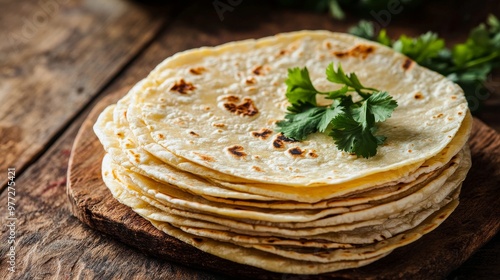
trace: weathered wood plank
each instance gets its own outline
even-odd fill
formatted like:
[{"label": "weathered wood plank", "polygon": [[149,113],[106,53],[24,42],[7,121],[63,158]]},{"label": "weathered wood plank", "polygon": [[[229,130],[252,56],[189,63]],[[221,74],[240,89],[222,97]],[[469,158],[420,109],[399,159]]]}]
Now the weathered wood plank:
[{"label": "weathered wood plank", "polygon": [[[6,273],[6,257],[7,248],[4,242],[0,243],[0,278],[27,279],[40,278],[57,279],[64,278],[99,279],[137,278],[149,279],[180,279],[184,276],[193,279],[212,279],[217,277],[204,273],[196,274],[190,269],[148,257],[84,226],[75,219],[71,217],[64,193],[66,167],[70,146],[83,119],[79,118],[61,138],[33,167],[28,169],[18,181],[20,218],[18,222],[19,249],[18,253],[19,261],[18,273],[13,276]],[[180,20],[163,32],[155,42],[114,81],[107,93],[126,85],[131,85],[143,77],[164,58],[178,51],[203,45],[213,45],[232,40],[269,35],[276,32],[307,28],[318,28],[344,31],[349,23],[340,24],[326,19],[321,15],[289,11],[277,12],[264,4],[256,9],[248,10],[242,6],[226,14],[225,20],[220,22],[210,0],[201,6],[195,7],[179,15]],[[466,269],[470,280],[476,275],[496,275],[487,272],[498,272],[498,262],[486,262]],[[2,240],[6,240],[7,228],[3,227],[1,233]],[[4,216],[6,204],[1,203],[0,212]],[[489,250],[485,256],[499,256],[497,248],[494,255]],[[0,201],[7,201],[5,191],[0,197]],[[7,0],[10,6],[19,1]],[[0,63],[0,72],[4,73],[4,65]],[[5,17],[1,15],[0,26],[5,26],[2,21]],[[0,41],[0,57],[4,50]],[[17,71],[5,71],[12,74]],[[124,1],[129,5],[132,1]],[[207,17],[205,21],[199,17]],[[274,28],[268,32],[266,28]],[[257,22],[256,17],[262,20]]]},{"label": "weathered wood plank", "polygon": [[0,198],[0,212],[3,218],[1,231],[0,256],[0,279],[142,279],[220,279],[214,274],[200,274],[188,268],[147,256],[86,226],[71,215],[66,195],[66,171],[72,143],[85,115],[81,116],[41,158],[38,162],[28,168],[22,177],[16,180],[16,204],[15,215],[17,219],[15,232],[16,236],[16,268],[14,273],[8,272],[9,246],[6,241],[10,230],[5,226],[7,209],[7,192],[3,192]]},{"label": "weathered wood plank", "polygon": [[[170,17],[165,13],[165,9],[149,8],[132,1],[109,0],[104,2],[95,0],[87,1],[65,0],[29,1],[8,1],[0,1],[0,39],[0,113],[0,170],[5,170],[9,167],[16,167],[19,173],[39,153],[45,149],[53,137],[115,76],[152,38]],[[6,179],[3,173],[0,177],[1,186],[5,185]]]}]

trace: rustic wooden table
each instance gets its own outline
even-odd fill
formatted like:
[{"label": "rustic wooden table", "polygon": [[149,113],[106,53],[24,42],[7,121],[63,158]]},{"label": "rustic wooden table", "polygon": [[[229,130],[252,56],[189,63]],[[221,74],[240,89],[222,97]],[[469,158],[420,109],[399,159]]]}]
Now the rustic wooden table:
[{"label": "rustic wooden table", "polygon": [[[248,38],[262,37],[280,32],[304,29],[321,29],[344,31],[359,20],[359,15],[349,15],[346,21],[335,21],[325,14],[279,8],[265,1],[187,1],[160,5],[153,1],[145,3],[122,0],[57,0],[35,1],[0,0],[0,170],[2,233],[0,243],[0,279],[13,279],[215,279],[221,276],[199,271],[144,255],[131,248],[87,227],[71,215],[66,196],[66,171],[72,143],[80,126],[92,107],[106,95],[134,84],[165,58],[177,52],[192,48]],[[454,2],[450,0],[444,0],[432,3],[419,10],[391,16],[390,20],[386,19],[389,35],[396,36],[402,33],[415,35],[431,30],[437,31],[451,43],[463,40],[469,29],[485,19],[488,13],[500,14],[500,3],[496,0]],[[451,279],[500,279],[500,240],[498,235],[447,278]],[[500,132],[500,75],[496,72],[488,81],[489,93],[478,93],[477,98],[485,100],[485,106],[476,116]],[[8,209],[8,169],[15,169],[15,195],[14,208]],[[15,227],[15,272],[9,273],[10,235],[13,223]],[[216,2],[231,3],[235,6],[222,13],[213,8]],[[375,19],[368,14],[367,19]]]}]

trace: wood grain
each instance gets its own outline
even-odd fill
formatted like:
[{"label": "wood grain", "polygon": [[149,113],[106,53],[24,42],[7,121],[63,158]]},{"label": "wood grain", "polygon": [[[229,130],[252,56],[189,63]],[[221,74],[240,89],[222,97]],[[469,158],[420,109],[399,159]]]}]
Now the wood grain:
[{"label": "wood grain", "polygon": [[[95,95],[103,96],[135,83],[166,57],[178,51],[203,45],[214,45],[232,40],[269,35],[278,32],[302,29],[328,29],[342,32],[358,20],[355,16],[341,23],[332,20],[325,14],[278,9],[267,1],[245,1],[231,12],[226,12],[224,21],[220,21],[213,8],[212,1],[202,1],[184,10],[177,10],[150,8],[135,4],[140,1],[56,0],[34,1],[0,0],[0,125],[0,153],[5,159],[0,166],[5,163],[26,171],[16,179],[18,194],[16,203],[18,219],[17,267],[15,275],[7,273],[6,253],[8,249],[6,242],[0,242],[0,279],[222,279],[220,275],[202,272],[143,254],[87,227],[71,215],[65,192],[67,165],[72,142],[88,111],[80,111],[95,103]],[[484,0],[480,6],[475,0],[465,3],[449,0],[436,2],[440,9],[430,8],[428,17],[422,17],[422,11],[417,11],[417,17],[403,16],[393,19],[387,31],[392,35],[403,33],[415,35],[432,29],[454,42],[464,40],[464,31],[482,21],[487,13],[498,13],[498,0]],[[451,275],[449,279],[500,279],[499,235],[495,239]],[[22,34],[26,17],[30,21],[39,10],[41,3],[61,3],[60,8],[26,40],[13,38],[10,34]],[[498,115],[499,86],[497,74],[491,76],[492,89],[482,118],[499,130],[500,126]],[[0,239],[6,240],[6,226],[0,229]],[[178,16],[173,25],[163,24],[173,16]],[[6,203],[0,203],[0,213],[6,214]],[[440,11],[454,6],[445,18]],[[139,28],[149,27],[150,33],[140,34]],[[0,201],[7,201],[7,192],[0,194]],[[481,10],[480,16],[466,17],[462,15],[476,14],[477,9]],[[284,276],[283,279],[308,279],[303,277]],[[483,172],[482,176],[489,179],[494,173]],[[22,146],[28,150],[23,153],[15,148]],[[80,96],[74,92],[82,85]],[[140,44],[148,46],[142,53]],[[5,183],[2,172],[0,183]],[[94,46],[92,40],[101,41]]]},{"label": "wood grain", "polygon": [[[5,0],[0,2],[0,17],[1,21],[0,40],[0,138],[0,170],[5,170],[9,167],[15,167],[20,174],[25,166],[49,145],[52,140],[80,111],[153,37],[170,17],[155,10],[130,1],[112,0],[104,2],[95,0],[89,1],[66,0],[28,1],[17,1]],[[6,178],[2,175],[0,179],[0,186],[5,186]]]},{"label": "wood grain", "polygon": [[[500,205],[500,198],[497,194],[497,188],[500,181],[500,135],[475,118],[472,136],[470,143],[473,157],[473,166],[464,184],[460,199],[461,203],[451,217],[436,230],[410,245],[396,250],[386,258],[365,267],[326,274],[305,279],[334,279],[338,277],[346,279],[397,279],[401,278],[422,279],[441,279],[461,264],[500,230],[500,213],[496,210]],[[168,260],[198,268],[250,279],[292,279],[296,276],[271,273],[255,268],[230,262],[200,251],[157,230],[128,208],[114,200],[102,181],[100,174],[100,162],[104,153],[92,131],[91,127],[104,106],[99,104],[93,111],[83,125],[75,141],[68,173],[68,194],[72,207],[72,211],[78,218],[91,227],[108,234],[146,253]]]}]

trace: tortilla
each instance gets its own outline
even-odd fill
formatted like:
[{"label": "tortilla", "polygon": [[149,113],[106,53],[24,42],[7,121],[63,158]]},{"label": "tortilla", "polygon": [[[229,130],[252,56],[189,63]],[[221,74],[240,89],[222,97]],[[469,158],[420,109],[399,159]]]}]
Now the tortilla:
[{"label": "tortilla", "polygon": [[[302,31],[255,40],[242,41],[216,47],[187,51],[168,58],[152,71],[138,92],[131,97],[131,104],[142,109],[142,119],[149,129],[152,137],[156,142],[175,155],[222,173],[262,183],[301,187],[339,184],[389,170],[399,170],[407,166],[422,162],[440,153],[450,142],[457,132],[467,113],[467,103],[460,87],[438,74],[417,65],[407,68],[402,67],[408,58],[389,48],[349,35],[319,31]],[[389,92],[399,105],[390,118],[379,126],[378,133],[387,136],[387,142],[378,148],[378,154],[370,159],[356,158],[336,149],[330,137],[319,133],[313,134],[304,142],[284,142],[280,145],[273,145],[278,136],[274,122],[283,119],[288,105],[285,95],[287,68],[308,66],[312,80],[319,90],[336,89],[325,79],[324,72],[330,62],[341,63],[346,72],[355,72],[364,84]],[[370,49],[369,53],[359,56],[337,55],[355,49]],[[273,131],[268,137],[255,136],[264,131]],[[201,74],[192,74],[190,70],[204,68]],[[290,153],[291,149],[303,151],[299,155]],[[246,83],[247,79],[256,80],[250,85]],[[255,109],[247,112],[242,109],[248,107]]]}]

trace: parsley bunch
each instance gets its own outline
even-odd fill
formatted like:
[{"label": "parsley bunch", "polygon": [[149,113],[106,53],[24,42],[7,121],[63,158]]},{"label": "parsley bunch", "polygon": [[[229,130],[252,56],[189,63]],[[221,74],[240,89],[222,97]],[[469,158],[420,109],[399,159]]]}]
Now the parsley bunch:
[{"label": "parsley bunch", "polygon": [[[388,37],[385,30],[382,30],[376,35],[373,23],[365,21],[360,21],[358,25],[349,30],[350,33],[364,38],[372,40],[393,48],[395,50],[406,55],[419,64],[425,67],[435,71],[445,76],[462,87],[468,100],[476,100],[474,94],[479,90],[486,90],[484,84],[492,70],[500,67],[500,22],[495,16],[490,15],[487,20],[487,24],[482,24],[472,30],[471,31],[468,38],[465,42],[457,44],[448,49],[445,45],[445,40],[438,37],[438,35],[432,32],[428,32],[416,38],[413,38],[402,35],[398,40],[394,41]],[[472,111],[477,108],[471,108]],[[477,104],[469,104],[473,106]]]},{"label": "parsley bunch", "polygon": [[[366,158],[376,155],[377,147],[385,141],[385,136],[375,135],[377,129],[376,123],[382,122],[389,118],[398,103],[386,92],[363,86],[355,73],[345,74],[340,64],[336,71],[332,62],[326,69],[327,80],[334,83],[343,85],[340,89],[326,92],[319,92],[312,83],[307,68],[294,68],[288,69],[287,87],[286,96],[291,105],[287,109],[286,119],[277,123],[278,129],[287,137],[302,141],[309,135],[318,131],[330,135],[339,149]],[[316,98],[318,94],[333,101],[329,106],[318,106]],[[362,98],[358,102],[353,102],[352,95],[348,95],[347,92],[355,92]]]}]

